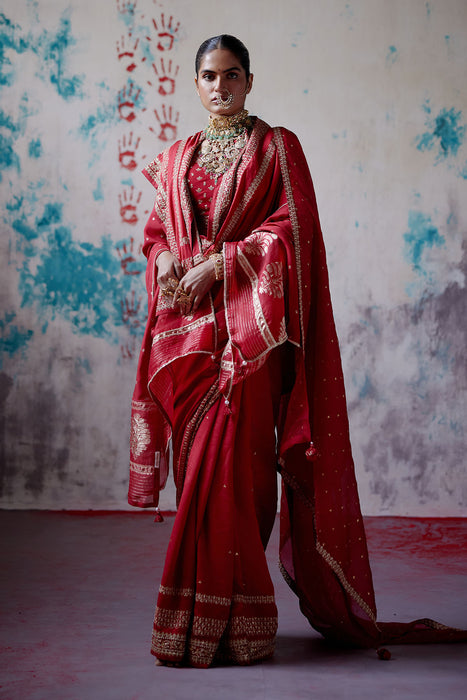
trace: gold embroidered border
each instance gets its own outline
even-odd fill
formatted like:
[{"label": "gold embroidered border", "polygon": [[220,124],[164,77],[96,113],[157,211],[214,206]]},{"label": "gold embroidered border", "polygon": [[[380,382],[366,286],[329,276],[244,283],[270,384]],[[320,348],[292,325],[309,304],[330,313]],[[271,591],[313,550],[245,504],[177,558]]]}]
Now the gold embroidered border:
[{"label": "gold embroidered border", "polygon": [[263,159],[256,175],[235,211],[231,217],[223,232],[222,236],[216,243],[215,249],[217,250],[221,248],[223,244],[228,238],[240,219],[249,203],[255,196],[259,186],[269,168],[275,152],[275,145],[272,140],[267,149]]},{"label": "gold embroidered border", "polygon": [[249,596],[241,594],[237,594],[233,596],[233,603],[254,604],[272,604],[276,601],[273,595],[257,595]]},{"label": "gold embroidered border", "polygon": [[213,595],[209,595],[200,593],[197,593],[195,597],[196,601],[201,603],[221,605],[230,606],[231,602],[231,598],[227,597],[222,597]]},{"label": "gold embroidered border", "polygon": [[[367,614],[375,625],[376,629],[380,631],[376,622],[376,615],[369,605],[365,602],[349,582],[341,566],[323,546],[317,539],[315,545],[317,551],[332,569],[339,579],[343,587]],[[281,474],[283,479],[295,490],[297,495],[300,499],[313,513],[313,522],[315,515],[313,503],[308,499],[302,491],[299,484],[296,479],[286,472],[282,470]],[[285,579],[293,591],[296,591],[295,583],[290,584],[290,577],[282,566],[281,571]],[[316,527],[314,523],[314,528],[316,533]]]},{"label": "gold embroidered border", "polygon": [[252,636],[259,637],[257,636],[275,635],[277,630],[278,622],[277,616],[271,617],[261,617],[235,616],[229,621],[228,628],[228,634],[236,637],[241,636],[251,637]]},{"label": "gold embroidered border", "polygon": [[276,342],[273,335],[268,326],[264,316],[258,292],[258,278],[252,266],[239,247],[237,250],[237,259],[250,281],[253,300],[253,304],[257,326],[260,331],[267,348],[271,348],[275,346]]},{"label": "gold embroidered border", "polygon": [[302,270],[300,254],[300,236],[298,220],[293,192],[287,162],[287,155],[280,127],[273,127],[274,136],[274,140],[277,146],[283,181],[289,207],[289,214],[293,233],[297,271],[299,298],[299,313],[302,343],[305,343],[305,334],[303,314],[302,275]]},{"label": "gold embroidered border", "polygon": [[[181,208],[185,223],[185,228],[187,232],[190,232],[193,218],[194,218],[193,207],[188,184],[187,175],[189,166],[193,156],[200,142],[196,141],[189,149],[187,149],[180,162],[180,168],[178,172],[178,185],[180,194]],[[192,239],[189,239],[189,244]]]},{"label": "gold embroidered border", "polygon": [[191,610],[172,610],[161,608],[157,606],[156,609],[154,621],[154,626],[162,628],[166,627],[187,629],[190,622],[191,614]]},{"label": "gold embroidered border", "polygon": [[188,422],[186,426],[181,448],[177,472],[175,475],[176,479],[177,489],[180,493],[185,477],[187,462],[197,431],[205,415],[217,400],[219,396],[218,381],[216,381],[211,387],[204,397],[197,409]]},{"label": "gold embroidered border", "polygon": [[341,566],[319,542],[316,542],[316,548],[318,552],[325,560],[337,575],[341,583],[344,588],[360,606],[364,610],[375,625],[376,628],[379,629],[376,623],[376,617],[374,612],[351,585],[347,579]]},{"label": "gold embroidered border", "polygon": [[220,661],[233,661],[237,663],[243,663],[247,664],[253,661],[269,658],[274,653],[275,645],[275,640],[266,640],[260,643],[253,643],[249,640],[227,640],[224,646],[220,649],[216,655],[216,659]]},{"label": "gold embroidered border", "polygon": [[132,405],[132,409],[140,411],[149,411],[153,410],[157,407],[156,406],[153,401],[140,401],[132,400],[131,405]]},{"label": "gold embroidered border", "polygon": [[211,618],[200,616],[194,616],[193,621],[192,634],[199,637],[208,636],[220,638],[227,624],[228,619]]},{"label": "gold embroidered border", "polygon": [[130,471],[138,474],[147,475],[152,475],[155,471],[155,467],[151,465],[140,464],[130,461]]},{"label": "gold embroidered border", "polygon": [[419,623],[423,624],[432,629],[437,630],[450,630],[456,632],[460,632],[464,630],[457,628],[450,627],[431,619],[427,618],[423,618],[415,621],[415,624]]},{"label": "gold embroidered border", "polygon": [[152,636],[151,650],[157,655],[161,655],[175,657],[175,659],[180,660],[183,658],[185,652],[186,638],[185,634],[166,632],[161,632],[154,630]]},{"label": "gold embroidered border", "polygon": [[186,333],[190,332],[210,323],[214,322],[214,316],[210,313],[202,317],[179,328],[168,330],[161,333],[155,335],[152,342],[153,345],[158,341],[165,338],[182,335]]},{"label": "gold embroidered border", "polygon": [[197,665],[210,665],[214,658],[218,644],[217,640],[213,642],[211,641],[195,639],[191,639],[189,642],[189,658],[191,663]]},{"label": "gold embroidered border", "polygon": [[169,587],[161,585],[159,588],[159,593],[166,595],[174,596],[189,597],[194,595],[194,590],[191,588],[181,588]]}]

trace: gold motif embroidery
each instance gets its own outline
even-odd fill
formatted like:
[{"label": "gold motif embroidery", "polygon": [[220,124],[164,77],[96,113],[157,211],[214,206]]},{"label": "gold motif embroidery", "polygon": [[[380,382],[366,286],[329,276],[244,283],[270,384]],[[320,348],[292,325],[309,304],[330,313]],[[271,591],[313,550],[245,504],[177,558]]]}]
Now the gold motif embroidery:
[{"label": "gold motif embroidery", "polygon": [[275,298],[281,298],[284,296],[283,289],[282,266],[281,262],[273,262],[267,264],[265,269],[261,277],[259,285],[259,293],[265,293]]},{"label": "gold motif embroidery", "polygon": [[159,627],[180,628],[187,629],[191,618],[191,610],[172,610],[156,607],[154,623],[155,627]]},{"label": "gold motif embroidery", "polygon": [[144,411],[153,411],[156,407],[153,401],[140,401],[132,400],[132,408],[133,410]]},{"label": "gold motif embroidery", "polygon": [[195,598],[197,602],[211,604],[230,606],[231,602],[231,599],[227,597],[222,597],[213,595],[209,595],[200,593],[197,593]]},{"label": "gold motif embroidery", "polygon": [[203,616],[194,616],[192,632],[194,636],[198,636],[203,637],[203,636],[220,637],[222,634],[227,624],[227,618],[223,619],[202,617]]},{"label": "gold motif embroidery", "polygon": [[253,233],[245,239],[245,252],[251,255],[264,256],[267,252],[271,244],[278,238],[277,234],[263,231],[259,231]]},{"label": "gold motif embroidery", "polygon": [[145,419],[137,415],[133,415],[131,420],[130,443],[131,452],[136,457],[140,456],[146,449],[150,442],[151,438],[149,426],[145,420]]},{"label": "gold motif embroidery", "polygon": [[166,595],[174,596],[189,597],[194,595],[194,590],[191,588],[180,588],[168,587],[161,585],[159,588],[159,593]]},{"label": "gold motif embroidery", "polygon": [[258,294],[258,279],[253,268],[239,247],[237,253],[238,261],[244,270],[250,280],[256,322],[265,343],[268,348],[275,347],[276,342],[267,324]]},{"label": "gold motif embroidery", "polygon": [[274,604],[275,600],[273,595],[257,595],[249,596],[241,594],[237,594],[233,596],[233,600],[235,603],[254,604]]},{"label": "gold motif embroidery", "polygon": [[233,617],[229,622],[228,629],[228,633],[235,636],[239,636],[242,635],[247,637],[258,636],[275,635],[278,623],[277,616],[271,617],[254,617],[240,616],[238,617]]},{"label": "gold motif embroidery", "polygon": [[151,650],[157,655],[168,656],[180,661],[184,655],[186,640],[186,635],[184,634],[166,632],[162,632],[154,630],[152,636]]},{"label": "gold motif embroidery", "polygon": [[216,658],[220,660],[233,661],[237,663],[243,663],[247,664],[253,661],[269,658],[273,653],[275,648],[275,644],[274,640],[268,640],[253,644],[251,640],[228,640],[225,646],[217,652]]},{"label": "gold motif embroidery", "polygon": [[130,461],[130,471],[139,474],[147,476],[147,475],[151,475],[155,473],[155,467],[146,465],[140,464]]}]

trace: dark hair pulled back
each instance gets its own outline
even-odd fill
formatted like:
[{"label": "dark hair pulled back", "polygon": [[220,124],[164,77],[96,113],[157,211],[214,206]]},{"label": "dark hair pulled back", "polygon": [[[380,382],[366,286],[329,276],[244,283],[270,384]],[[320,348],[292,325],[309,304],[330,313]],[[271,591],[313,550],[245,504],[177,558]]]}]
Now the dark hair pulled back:
[{"label": "dark hair pulled back", "polygon": [[200,46],[197,52],[195,62],[195,71],[197,76],[198,74],[202,60],[206,54],[216,49],[224,49],[229,51],[236,56],[245,71],[247,80],[250,75],[250,61],[248,49],[241,41],[232,35],[222,34],[205,40]]}]

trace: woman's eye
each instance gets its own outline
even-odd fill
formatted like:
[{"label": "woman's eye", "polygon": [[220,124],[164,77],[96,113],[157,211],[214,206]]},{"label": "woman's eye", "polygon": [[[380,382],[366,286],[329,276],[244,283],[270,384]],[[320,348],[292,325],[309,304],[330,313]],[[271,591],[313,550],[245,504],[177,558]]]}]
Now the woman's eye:
[{"label": "woman's eye", "polygon": [[238,78],[238,73],[229,73],[228,76],[229,79],[234,79]]}]

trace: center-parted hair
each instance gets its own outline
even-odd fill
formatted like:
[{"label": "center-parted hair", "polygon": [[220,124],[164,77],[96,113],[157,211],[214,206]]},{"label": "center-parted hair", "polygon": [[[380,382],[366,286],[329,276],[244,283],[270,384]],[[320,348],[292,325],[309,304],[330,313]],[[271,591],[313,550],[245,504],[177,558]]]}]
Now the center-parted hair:
[{"label": "center-parted hair", "polygon": [[229,51],[236,56],[245,71],[247,80],[250,75],[250,59],[248,50],[242,42],[234,36],[226,34],[222,34],[205,40],[200,46],[197,52],[195,62],[195,71],[197,76],[198,74],[202,60],[206,54],[216,49],[224,49]]}]

